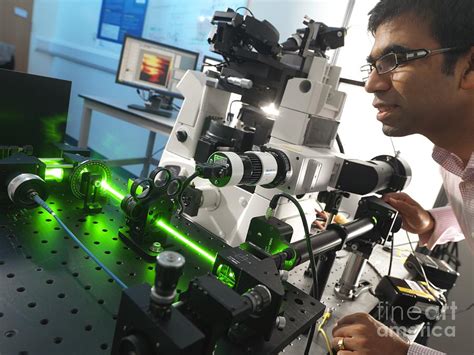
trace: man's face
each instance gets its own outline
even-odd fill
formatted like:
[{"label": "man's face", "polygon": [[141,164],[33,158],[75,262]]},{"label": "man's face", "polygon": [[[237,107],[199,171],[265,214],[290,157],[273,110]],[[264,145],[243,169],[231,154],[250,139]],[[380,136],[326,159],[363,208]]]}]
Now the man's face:
[{"label": "man's face", "polygon": [[[429,136],[443,131],[452,121],[456,114],[456,94],[459,88],[455,76],[442,73],[443,63],[443,54],[437,54],[411,61],[402,64],[393,71],[382,75],[373,70],[369,77],[365,87],[367,92],[375,94],[373,104],[378,110],[377,118],[383,125],[383,132],[389,136],[403,136],[418,133]],[[405,15],[382,24],[377,29],[375,36],[375,42],[369,57],[376,60],[382,55],[392,51],[398,53],[401,47],[408,50],[423,49],[439,49],[440,45],[431,35],[428,25],[421,20],[412,15]]]}]

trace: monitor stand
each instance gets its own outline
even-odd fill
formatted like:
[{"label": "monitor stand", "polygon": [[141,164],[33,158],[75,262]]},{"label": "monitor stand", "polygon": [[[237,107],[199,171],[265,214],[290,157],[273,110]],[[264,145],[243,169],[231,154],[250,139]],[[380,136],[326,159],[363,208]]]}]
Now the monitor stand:
[{"label": "monitor stand", "polygon": [[[168,101],[162,97],[157,95],[153,95],[148,98],[144,105],[140,105],[134,104],[128,105],[128,108],[144,112],[158,115],[164,117],[170,118],[172,115],[172,111],[161,108],[163,103]],[[167,107],[171,107],[171,103],[168,103]],[[170,97],[170,101],[172,100]]]}]

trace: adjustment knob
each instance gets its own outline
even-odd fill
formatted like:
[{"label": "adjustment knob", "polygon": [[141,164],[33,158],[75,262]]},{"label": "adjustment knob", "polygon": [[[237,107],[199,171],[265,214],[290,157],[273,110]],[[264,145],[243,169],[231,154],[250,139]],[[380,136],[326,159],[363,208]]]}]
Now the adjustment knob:
[{"label": "adjustment knob", "polygon": [[188,136],[187,132],[183,130],[176,132],[176,136],[179,142],[185,142],[187,140]]},{"label": "adjustment knob", "polygon": [[166,297],[171,296],[173,299],[175,295],[175,290],[180,277],[182,274],[185,262],[185,258],[178,253],[171,251],[164,251],[157,256],[156,261],[156,274],[154,286],[155,292],[162,297]]},{"label": "adjustment knob", "polygon": [[170,308],[176,296],[176,289],[179,279],[182,275],[185,262],[185,258],[178,253],[171,251],[163,251],[156,257],[155,277],[155,281],[150,293],[150,305],[149,309],[154,316],[162,318],[167,318],[170,314]]},{"label": "adjustment knob", "polygon": [[242,297],[246,298],[250,303],[252,311],[254,314],[258,313],[265,308],[270,304],[272,300],[272,296],[270,290],[264,285],[259,284],[252,288],[247,291],[247,292],[242,295]]}]

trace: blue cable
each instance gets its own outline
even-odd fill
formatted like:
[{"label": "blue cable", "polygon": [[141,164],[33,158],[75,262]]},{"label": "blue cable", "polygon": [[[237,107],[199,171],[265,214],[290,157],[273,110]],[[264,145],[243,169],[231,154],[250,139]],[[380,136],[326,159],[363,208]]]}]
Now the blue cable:
[{"label": "blue cable", "polygon": [[88,250],[86,246],[76,237],[54,212],[38,194],[32,195],[32,197],[36,203],[42,207],[56,219],[56,220],[67,233],[83,250],[85,252],[113,279],[115,280],[118,285],[124,289],[129,288],[114,274]]}]

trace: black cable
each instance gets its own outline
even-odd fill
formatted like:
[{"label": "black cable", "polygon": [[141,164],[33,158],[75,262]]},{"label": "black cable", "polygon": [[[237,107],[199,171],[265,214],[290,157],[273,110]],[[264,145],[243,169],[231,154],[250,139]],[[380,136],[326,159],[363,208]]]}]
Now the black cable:
[{"label": "black cable", "polygon": [[229,111],[226,119],[230,124],[234,115],[232,112],[232,105],[237,102],[241,102],[242,103],[242,107],[245,106],[247,106],[247,104],[246,104],[240,100],[232,100],[229,106]]},{"label": "black cable", "polygon": [[235,100],[231,101],[231,102],[229,106],[229,112],[233,111],[232,110],[232,105],[237,102],[243,102],[240,100]]},{"label": "black cable", "polygon": [[247,7],[241,6],[243,7],[239,7],[234,11],[236,12],[241,9],[244,9],[248,11],[252,16],[253,17],[255,17],[251,10]]},{"label": "black cable", "polygon": [[308,355],[312,344],[312,340],[314,336],[316,325],[315,327],[315,323],[310,329],[310,331],[308,335],[306,347],[304,353],[304,355]]},{"label": "black cable", "polygon": [[392,275],[391,274],[392,266],[393,262],[394,250],[394,236],[392,232],[391,246],[390,255],[390,259],[388,272],[388,276]]},{"label": "black cable", "polygon": [[373,297],[378,298],[376,294],[375,293],[375,292],[371,286],[368,290],[368,291]]},{"label": "black cable", "polygon": [[[270,208],[275,209],[277,202],[280,197],[285,197],[295,205],[301,217],[305,233],[305,238],[309,256],[310,260],[311,271],[313,280],[313,286],[312,288],[313,294],[312,296],[316,298],[316,295],[319,294],[318,283],[316,271],[316,267],[314,258],[314,254],[311,243],[310,236],[310,232],[306,218],[302,207],[298,201],[292,196],[288,194],[284,193],[280,193],[273,197],[270,203]],[[311,347],[315,331],[315,324],[313,324],[308,335],[308,338],[304,354],[307,355]]]},{"label": "black cable", "polygon": [[315,288],[313,288],[313,297],[318,293],[317,286],[318,288],[316,277],[316,267],[314,261],[314,254],[311,243],[310,238],[310,232],[308,224],[306,219],[305,214],[299,202],[292,196],[286,193],[279,193],[273,197],[270,203],[270,207],[273,209],[275,208],[279,198],[284,197],[293,203],[297,209],[300,215],[304,229],[305,233],[305,237],[307,249],[310,256],[310,264],[313,276],[313,283],[315,284]]},{"label": "black cable", "polygon": [[377,275],[381,280],[383,277],[383,276],[373,264],[368,260],[366,262],[372,269]]},{"label": "black cable", "polygon": [[339,134],[336,135],[336,140],[340,153],[344,154],[345,153],[344,148],[342,144],[342,142],[340,138]]}]

